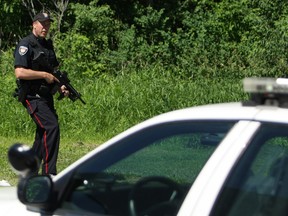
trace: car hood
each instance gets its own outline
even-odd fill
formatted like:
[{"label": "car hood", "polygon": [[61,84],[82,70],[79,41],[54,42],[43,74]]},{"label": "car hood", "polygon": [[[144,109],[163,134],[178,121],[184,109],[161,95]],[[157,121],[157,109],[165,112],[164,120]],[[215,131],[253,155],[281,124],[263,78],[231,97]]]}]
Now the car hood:
[{"label": "car hood", "polygon": [[10,187],[0,187],[0,207],[1,215],[17,216],[21,216],[38,215],[35,213],[27,211],[26,206],[19,201],[17,195],[17,189],[18,188],[9,186]]}]

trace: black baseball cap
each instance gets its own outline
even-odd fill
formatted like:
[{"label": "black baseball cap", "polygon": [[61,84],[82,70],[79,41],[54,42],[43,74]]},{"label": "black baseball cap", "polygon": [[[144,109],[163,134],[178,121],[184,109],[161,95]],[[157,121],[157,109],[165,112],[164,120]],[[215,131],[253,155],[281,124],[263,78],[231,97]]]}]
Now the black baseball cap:
[{"label": "black baseball cap", "polygon": [[48,13],[38,13],[38,14],[34,16],[33,21],[33,22],[38,21],[42,22],[48,20],[50,20],[52,23],[53,21]]}]

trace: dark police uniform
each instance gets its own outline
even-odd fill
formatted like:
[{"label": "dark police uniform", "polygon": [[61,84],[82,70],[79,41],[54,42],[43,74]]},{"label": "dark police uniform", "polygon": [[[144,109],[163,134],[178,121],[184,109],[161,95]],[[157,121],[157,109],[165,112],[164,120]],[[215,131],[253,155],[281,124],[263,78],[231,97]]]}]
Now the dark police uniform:
[{"label": "dark police uniform", "polygon": [[[17,93],[22,96],[20,100],[26,108],[31,117],[36,124],[36,129],[35,140],[32,148],[37,154],[42,163],[42,174],[46,175],[51,174],[56,175],[57,173],[56,165],[58,154],[60,138],[60,133],[57,114],[54,106],[53,95],[55,92],[55,87],[58,88],[55,84],[49,84],[43,79],[38,79],[36,80],[18,80],[18,88],[22,90]],[[14,64],[14,68],[23,67],[23,68],[41,71],[52,72],[53,68],[59,66],[53,47],[51,40],[36,38],[33,33],[22,39],[17,46],[14,55],[15,59]],[[38,62],[40,54],[45,60],[42,59]]]}]

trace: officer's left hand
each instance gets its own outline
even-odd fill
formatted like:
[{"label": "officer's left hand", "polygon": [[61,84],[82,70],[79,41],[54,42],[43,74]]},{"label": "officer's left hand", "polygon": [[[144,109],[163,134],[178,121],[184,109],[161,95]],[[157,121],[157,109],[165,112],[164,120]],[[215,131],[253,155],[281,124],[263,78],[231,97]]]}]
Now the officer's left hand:
[{"label": "officer's left hand", "polygon": [[62,85],[60,89],[61,93],[66,97],[69,96],[69,91],[67,89],[65,85]]}]

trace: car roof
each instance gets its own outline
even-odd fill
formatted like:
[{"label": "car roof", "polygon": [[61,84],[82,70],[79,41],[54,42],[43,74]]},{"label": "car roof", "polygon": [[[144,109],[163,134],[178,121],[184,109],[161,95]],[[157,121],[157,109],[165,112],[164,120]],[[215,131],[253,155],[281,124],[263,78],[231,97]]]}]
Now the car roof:
[{"label": "car roof", "polygon": [[288,123],[288,118],[284,118],[288,113],[288,109],[270,105],[245,105],[241,102],[233,102],[229,103],[224,103],[204,105],[178,110],[172,111],[155,117],[150,120],[157,122],[165,121],[188,120],[195,120],[199,119],[203,120],[207,119],[216,120],[250,120],[263,121],[283,123]]}]

